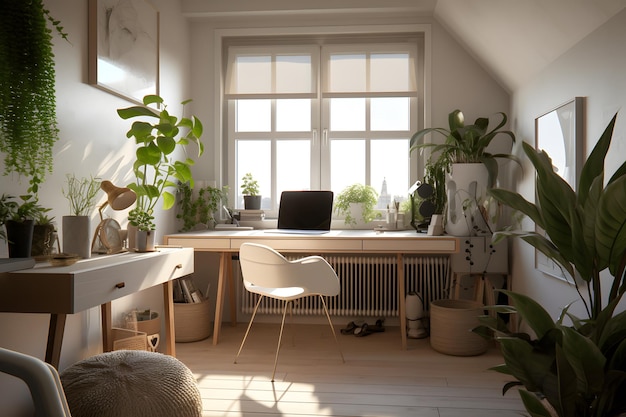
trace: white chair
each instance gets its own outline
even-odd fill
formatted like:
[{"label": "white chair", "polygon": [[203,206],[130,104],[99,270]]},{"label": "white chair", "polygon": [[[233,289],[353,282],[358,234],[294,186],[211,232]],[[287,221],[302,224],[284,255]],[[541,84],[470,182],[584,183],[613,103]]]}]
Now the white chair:
[{"label": "white chair", "polygon": [[0,348],[0,372],[8,374],[22,379],[27,385],[31,393],[35,408],[35,416],[48,417],[71,417],[70,412],[59,376],[55,368],[51,365],[37,358],[7,349]]},{"label": "white chair", "polygon": [[345,362],[343,355],[340,348],[332,322],[329,315],[324,296],[334,296],[340,293],[339,281],[335,272],[325,259],[319,256],[311,256],[292,261],[288,260],[278,252],[268,246],[252,243],[243,243],[240,249],[239,255],[244,285],[247,291],[260,295],[235,360],[236,364],[245,343],[259,306],[264,297],[268,297],[284,301],[284,306],[272,378],[273,383],[281,344],[287,308],[292,306],[294,301],[308,296],[319,296],[341,358]]}]

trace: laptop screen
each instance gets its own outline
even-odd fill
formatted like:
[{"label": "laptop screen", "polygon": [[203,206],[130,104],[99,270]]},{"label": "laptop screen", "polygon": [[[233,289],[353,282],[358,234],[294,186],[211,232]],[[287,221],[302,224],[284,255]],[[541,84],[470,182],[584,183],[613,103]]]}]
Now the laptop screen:
[{"label": "laptop screen", "polygon": [[329,231],[331,226],[333,195],[333,191],[284,191],[281,195],[278,218],[278,229],[285,230],[310,230]]}]

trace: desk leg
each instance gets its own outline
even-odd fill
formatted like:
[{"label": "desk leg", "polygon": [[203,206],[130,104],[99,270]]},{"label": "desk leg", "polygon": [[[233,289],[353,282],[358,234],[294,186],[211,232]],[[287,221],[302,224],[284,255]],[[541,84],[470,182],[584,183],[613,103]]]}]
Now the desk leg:
[{"label": "desk leg", "polygon": [[226,275],[228,280],[229,290],[230,311],[231,321],[231,326],[235,327],[237,324],[237,309],[235,285],[233,274],[233,270],[232,266],[233,264],[232,259],[232,255],[228,254],[226,261]]},{"label": "desk leg", "polygon": [[54,368],[58,369],[59,363],[65,324],[66,320],[66,314],[51,314],[49,328],[47,345],[45,357],[45,362],[51,364]]},{"label": "desk leg", "polygon": [[402,347],[403,351],[407,349],[407,341],[406,318],[406,307],[405,305],[406,301],[405,278],[404,274],[403,255],[399,253],[397,255],[397,270],[399,306],[400,324],[401,337]]},{"label": "desk leg", "polygon": [[112,323],[111,302],[109,302],[101,305],[102,337],[102,344],[103,352],[108,352],[112,351],[113,340],[112,339]]},{"label": "desk leg", "polygon": [[225,276],[227,265],[227,259],[230,255],[223,251],[220,255],[220,261],[218,277],[218,285],[216,299],[216,307],[214,321],[213,341],[213,345],[217,345],[221,326],[223,305],[224,298],[225,292],[224,285],[225,287]]},{"label": "desk leg", "polygon": [[163,283],[164,310],[165,330],[166,341],[165,348],[167,354],[176,357],[175,336],[174,311],[173,298],[173,281],[170,281]]}]

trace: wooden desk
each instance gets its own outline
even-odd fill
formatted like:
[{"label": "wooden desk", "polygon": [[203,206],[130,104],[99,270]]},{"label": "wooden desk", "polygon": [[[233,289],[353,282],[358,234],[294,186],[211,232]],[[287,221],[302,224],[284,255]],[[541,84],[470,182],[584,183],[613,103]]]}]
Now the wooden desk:
[{"label": "wooden desk", "polygon": [[399,312],[402,342],[402,348],[406,349],[405,283],[404,278],[403,254],[450,254],[459,252],[459,238],[446,236],[429,236],[411,231],[375,232],[371,230],[333,230],[327,234],[317,235],[300,235],[273,233],[260,230],[213,231],[191,232],[164,236],[164,242],[169,245],[179,245],[201,251],[217,252],[221,254],[220,260],[213,340],[214,345],[218,343],[221,323],[226,280],[229,284],[232,323],[236,325],[236,308],[232,270],[231,253],[237,253],[244,242],[253,242],[267,245],[281,252],[316,254],[340,253],[353,254],[396,254],[397,268]]},{"label": "wooden desk", "polygon": [[173,317],[173,289],[171,280],[194,273],[193,250],[168,248],[148,253],[129,253],[101,256],[81,260],[73,265],[62,267],[53,267],[46,263],[41,263],[30,269],[0,274],[0,312],[37,313],[51,313],[45,361],[58,368],[65,324],[66,315],[78,312],[100,305],[102,312],[102,325],[103,351],[112,350],[111,329],[111,301],[157,285],[162,284],[164,301],[164,318],[166,325],[166,354],[175,355],[175,341]]}]

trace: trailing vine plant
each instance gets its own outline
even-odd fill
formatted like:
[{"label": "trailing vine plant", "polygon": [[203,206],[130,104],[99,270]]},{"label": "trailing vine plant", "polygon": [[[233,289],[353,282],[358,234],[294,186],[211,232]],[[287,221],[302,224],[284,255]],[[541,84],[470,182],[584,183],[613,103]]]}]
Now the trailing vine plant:
[{"label": "trailing vine plant", "polygon": [[43,0],[3,1],[0,17],[0,152],[4,153],[4,175],[13,174],[29,177],[29,192],[36,193],[46,174],[52,172],[53,164],[53,147],[58,138],[59,132],[56,115],[54,56],[52,49],[52,32],[47,23],[55,28],[62,38],[67,40],[67,35],[58,21],[52,18],[48,10],[44,8]]}]

